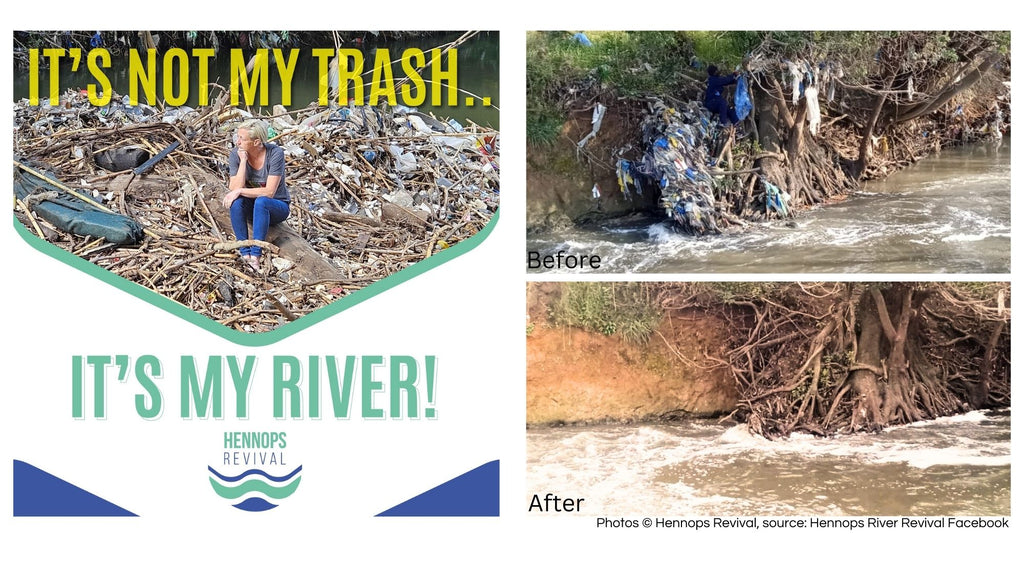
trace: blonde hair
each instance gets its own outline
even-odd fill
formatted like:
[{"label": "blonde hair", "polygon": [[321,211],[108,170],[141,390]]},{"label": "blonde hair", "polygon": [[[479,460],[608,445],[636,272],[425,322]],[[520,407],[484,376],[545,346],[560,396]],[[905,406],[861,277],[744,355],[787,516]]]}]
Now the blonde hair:
[{"label": "blonde hair", "polygon": [[262,144],[266,144],[269,137],[269,132],[267,124],[265,122],[258,120],[248,120],[238,127],[238,129],[246,129],[249,133],[249,138],[252,140],[259,139]]}]

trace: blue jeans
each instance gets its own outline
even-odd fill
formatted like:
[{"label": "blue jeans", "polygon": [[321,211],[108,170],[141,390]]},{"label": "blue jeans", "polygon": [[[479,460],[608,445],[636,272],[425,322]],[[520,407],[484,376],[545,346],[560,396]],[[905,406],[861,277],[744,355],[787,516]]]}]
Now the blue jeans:
[{"label": "blue jeans", "polygon": [[[252,239],[265,241],[270,226],[282,222],[288,217],[290,210],[289,203],[276,199],[262,196],[255,199],[240,196],[235,199],[230,208],[230,217],[235,237],[239,240],[249,240],[248,221],[253,223],[253,234]],[[240,255],[261,256],[262,252],[259,246],[240,247]]]}]

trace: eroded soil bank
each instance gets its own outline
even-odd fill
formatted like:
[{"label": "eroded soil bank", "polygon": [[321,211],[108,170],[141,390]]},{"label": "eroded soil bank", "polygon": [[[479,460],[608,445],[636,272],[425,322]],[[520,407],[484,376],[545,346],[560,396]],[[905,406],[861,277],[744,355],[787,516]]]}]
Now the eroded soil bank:
[{"label": "eroded soil bank", "polygon": [[632,345],[617,335],[605,335],[579,329],[554,326],[547,318],[547,303],[559,284],[533,284],[528,294],[527,377],[527,425],[617,422],[724,415],[732,411],[738,399],[738,390],[728,367],[710,362],[709,357],[723,357],[728,328],[722,319],[692,314],[667,314],[646,345]]},{"label": "eroded soil bank", "polygon": [[[564,124],[558,138],[551,145],[527,146],[527,232],[543,232],[592,223],[603,223],[611,219],[632,214],[641,214],[660,218],[664,213],[658,208],[659,191],[653,190],[627,198],[621,193],[613,163],[615,153],[626,146],[639,146],[639,133],[636,122],[637,117],[628,115],[619,107],[613,107],[606,112],[599,135],[582,148],[577,147],[577,142],[588,134],[592,129],[590,109],[574,113]],[[593,189],[596,184],[599,196],[595,198]],[[635,157],[639,152],[631,151],[628,155]]]}]

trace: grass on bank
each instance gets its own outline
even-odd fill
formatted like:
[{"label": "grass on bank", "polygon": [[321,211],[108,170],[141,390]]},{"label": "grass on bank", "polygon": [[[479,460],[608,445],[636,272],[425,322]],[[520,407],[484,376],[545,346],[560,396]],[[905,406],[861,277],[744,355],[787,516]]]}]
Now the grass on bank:
[{"label": "grass on bank", "polygon": [[651,285],[637,282],[619,283],[570,282],[565,284],[559,297],[552,306],[551,315],[555,325],[573,327],[608,335],[618,334],[626,341],[635,344],[646,343],[661,321],[662,312],[654,305],[654,294]]},{"label": "grass on bank", "polygon": [[693,52],[687,49],[688,42],[680,38],[680,32],[664,31],[631,32],[627,31],[583,31],[592,44],[589,48],[573,38],[575,32],[547,32],[533,31],[527,35],[527,137],[530,144],[551,144],[566,118],[564,104],[589,85],[612,88],[620,96],[664,95],[673,93],[681,79],[680,74],[688,69]]}]

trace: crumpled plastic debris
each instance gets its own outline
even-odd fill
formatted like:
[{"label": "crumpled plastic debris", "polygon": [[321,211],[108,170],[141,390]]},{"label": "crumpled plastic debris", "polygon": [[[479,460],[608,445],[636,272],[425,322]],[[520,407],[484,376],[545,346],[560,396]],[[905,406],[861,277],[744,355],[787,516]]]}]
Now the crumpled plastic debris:
[{"label": "crumpled plastic debris", "polygon": [[389,146],[389,151],[395,158],[397,172],[404,174],[414,172],[417,168],[416,155],[410,152],[405,152],[400,146],[393,144]]},{"label": "crumpled plastic debris", "polygon": [[591,47],[592,43],[586,35],[585,33],[581,32],[576,32],[572,37],[573,40],[577,42],[586,47]]},{"label": "crumpled plastic debris", "polygon": [[821,121],[821,115],[818,97],[818,91],[817,87],[813,85],[808,85],[805,90],[805,95],[807,106],[807,112],[808,130],[812,136],[817,136],[818,131]]},{"label": "crumpled plastic debris", "polygon": [[591,123],[592,121],[592,131],[577,143],[578,148],[583,148],[589,140],[593,139],[600,130],[603,118],[607,108],[600,103],[597,103],[596,107],[594,108]]},{"label": "crumpled plastic debris", "polygon": [[784,218],[788,216],[789,212],[787,203],[790,198],[789,194],[781,190],[776,186],[765,180],[762,176],[761,180],[765,187],[766,203],[766,213],[773,209],[779,214],[779,216]]},{"label": "crumpled plastic debris", "polygon": [[[416,194],[415,205],[442,221],[461,221],[490,216],[499,205],[500,133],[473,123],[463,126],[457,119],[443,119],[406,107],[357,105],[353,99],[347,106],[288,111],[283,107],[274,107],[274,115],[261,117],[284,135],[274,141],[284,149],[289,166],[312,171],[308,176],[289,177],[289,187],[304,198],[303,206],[315,214],[340,208],[370,218],[379,218],[384,197],[398,188]],[[69,90],[62,95],[59,104],[52,106],[44,99],[32,106],[27,99],[14,103],[14,124],[24,138],[46,138],[58,132],[120,127],[129,124],[171,122],[158,131],[174,128],[184,136],[196,119],[210,117],[210,108],[170,108],[164,113],[143,104],[129,106],[127,97],[115,93],[107,106],[94,107],[80,90]],[[214,116],[218,131],[210,132],[219,143],[230,138],[240,123],[253,116],[241,108],[231,107]],[[70,146],[67,153],[93,164],[93,155],[114,154],[119,147],[99,143],[89,146],[79,142]]]},{"label": "crumpled plastic debris", "polygon": [[628,170],[638,193],[644,183],[661,189],[661,203],[666,212],[684,231],[696,235],[719,232],[717,204],[708,167],[710,148],[719,131],[711,125],[711,113],[698,101],[692,101],[679,108],[670,108],[662,102],[655,103],[642,125],[642,136],[646,150],[639,163],[630,163]]},{"label": "crumpled plastic debris", "polygon": [[739,121],[743,120],[749,115],[753,108],[753,105],[751,100],[747,83],[746,76],[742,74],[738,78],[734,98],[735,113]]}]

